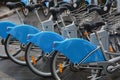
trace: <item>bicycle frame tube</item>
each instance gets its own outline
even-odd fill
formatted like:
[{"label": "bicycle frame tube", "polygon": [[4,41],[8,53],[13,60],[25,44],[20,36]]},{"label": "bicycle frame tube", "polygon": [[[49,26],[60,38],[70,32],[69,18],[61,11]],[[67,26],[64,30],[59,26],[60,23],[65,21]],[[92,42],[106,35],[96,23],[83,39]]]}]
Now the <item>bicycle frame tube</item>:
[{"label": "bicycle frame tube", "polygon": [[88,54],[85,58],[81,60],[81,61],[78,65],[82,64],[82,62],[83,64],[86,59],[87,61],[87,58],[91,56],[93,53],[94,55],[94,52],[98,50],[99,48],[100,50],[100,46],[98,46],[98,47],[94,49],[94,50],[89,53]]},{"label": "bicycle frame tube", "polygon": [[17,14],[21,24],[24,24],[23,18],[21,16],[18,10],[16,8],[15,11]]}]

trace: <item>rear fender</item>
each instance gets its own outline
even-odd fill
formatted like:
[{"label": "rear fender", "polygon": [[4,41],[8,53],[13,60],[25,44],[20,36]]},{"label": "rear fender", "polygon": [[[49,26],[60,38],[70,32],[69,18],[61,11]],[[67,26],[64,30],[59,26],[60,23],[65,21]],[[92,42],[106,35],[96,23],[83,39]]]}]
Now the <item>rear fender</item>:
[{"label": "rear fender", "polygon": [[23,44],[26,44],[27,42],[27,35],[30,34],[34,34],[40,32],[38,31],[41,31],[36,28],[32,26],[28,25],[20,25],[16,26],[14,28],[8,27],[8,29],[7,33],[11,35],[17,39]]},{"label": "rear fender", "polygon": [[7,27],[15,27],[17,25],[15,23],[8,21],[0,21],[0,37],[3,37],[1,38],[6,39],[7,35],[8,35],[7,32]]},{"label": "rear fender", "polygon": [[[58,41],[54,42],[54,50],[57,51],[58,51],[63,54],[73,63],[78,63],[88,55],[88,53],[89,53],[95,49],[96,49],[96,46],[95,45],[91,43],[86,40],[75,38],[71,39],[69,39],[59,42]],[[93,54],[86,59],[83,63],[96,62],[100,61],[104,61],[105,60],[103,55],[101,51],[99,50],[98,50],[93,53],[95,54]]]},{"label": "rear fender", "polygon": [[36,34],[31,34],[33,35],[30,34],[28,35],[29,37],[28,41],[31,42],[36,45],[41,49],[42,49],[45,54],[48,53],[50,53],[53,49],[53,42],[56,41],[63,41],[64,39],[62,36],[54,32],[46,31],[42,32],[40,32]]}]

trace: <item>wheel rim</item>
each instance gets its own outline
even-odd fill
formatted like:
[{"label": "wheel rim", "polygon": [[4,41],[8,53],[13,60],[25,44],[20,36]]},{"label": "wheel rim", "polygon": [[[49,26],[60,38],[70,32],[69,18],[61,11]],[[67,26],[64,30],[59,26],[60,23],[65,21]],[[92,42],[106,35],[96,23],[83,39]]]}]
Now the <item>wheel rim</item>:
[{"label": "wheel rim", "polygon": [[[62,62],[62,60],[60,60],[60,62],[59,62],[59,60],[58,60],[58,56],[59,54],[58,53],[55,53],[55,56],[53,56],[54,58],[52,58],[54,60],[52,61],[52,73],[54,76],[56,80],[62,80],[61,75],[65,73],[63,73],[61,74],[61,73],[59,73],[58,65],[59,65],[59,63],[62,63],[63,65],[67,65],[65,64],[66,62]],[[65,66],[63,70],[65,70],[65,68],[67,68],[67,66],[66,67]],[[57,59],[59,63],[56,63]],[[63,60],[64,61],[65,58]],[[67,61],[68,62],[68,61]],[[68,65],[69,65],[69,64]],[[57,67],[57,68],[56,68]]]},{"label": "wheel rim", "polygon": [[[49,69],[50,62],[49,58],[47,63],[47,60],[45,60],[43,59],[43,55],[44,55],[39,47],[36,46],[31,43],[30,43],[27,48],[26,50],[26,54],[25,58],[26,56],[26,61],[28,66],[31,70],[32,71],[36,74],[40,76],[46,77],[51,76],[50,67]],[[32,60],[32,59],[33,55],[36,62],[35,63],[34,65],[34,60]]]},{"label": "wheel rim", "polygon": [[[87,79],[85,79],[86,78],[86,74],[81,73],[81,71],[78,70],[77,72],[72,70],[70,67],[70,65],[71,63],[69,61],[65,56],[62,60],[60,60],[60,63],[62,63],[63,64],[63,70],[62,73],[59,73],[59,71],[58,68],[56,66],[58,66],[59,63],[58,63],[59,61],[58,58],[60,58],[60,57],[58,57],[59,53],[55,53],[55,54],[54,53],[52,58],[53,60],[52,60],[51,69],[52,69],[52,74],[54,76],[55,80],[74,80],[74,78],[77,78],[75,80],[87,80]],[[80,75],[83,75],[80,77]],[[60,54],[60,56],[62,55]],[[58,62],[56,60],[58,60]],[[83,76],[84,75],[84,76]],[[84,79],[83,79],[84,78]]]},{"label": "wheel rim", "polygon": [[23,51],[23,47],[20,46],[22,46],[21,43],[16,39],[11,37],[13,36],[9,35],[8,36],[5,42],[5,49],[6,53],[11,60],[16,63],[22,65],[26,65],[25,56],[24,58],[25,52],[25,47]]}]

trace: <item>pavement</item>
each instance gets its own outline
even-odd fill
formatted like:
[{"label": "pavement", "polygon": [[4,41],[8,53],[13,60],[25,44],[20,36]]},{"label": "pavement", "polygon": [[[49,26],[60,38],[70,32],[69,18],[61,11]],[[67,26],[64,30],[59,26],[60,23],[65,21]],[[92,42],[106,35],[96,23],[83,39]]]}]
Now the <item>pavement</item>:
[{"label": "pavement", "polygon": [[[44,78],[36,75],[29,70],[27,66],[21,66],[14,63],[10,60],[8,59],[0,59],[0,80],[53,80],[55,79],[48,77],[50,78]],[[35,18],[35,14],[34,13],[30,13],[28,17],[24,18],[24,20],[26,24],[30,24],[36,27],[39,27],[39,24],[37,18]],[[116,72],[108,76],[102,78],[101,80],[120,80],[119,73],[120,75],[120,72]],[[16,14],[12,15],[12,16],[1,19],[0,20],[1,21],[9,20],[14,22],[18,24],[22,24],[18,21],[20,20],[18,19]],[[77,76],[71,77],[71,76],[67,79],[70,80],[87,80],[87,79],[85,76],[84,79],[80,79],[80,77],[87,75],[85,74],[87,73],[81,72],[76,75]],[[2,14],[10,10],[4,6],[1,6],[0,9],[0,14]],[[4,53],[4,49],[3,45],[0,45],[0,53]],[[41,17],[42,20],[49,19],[42,16]]]}]

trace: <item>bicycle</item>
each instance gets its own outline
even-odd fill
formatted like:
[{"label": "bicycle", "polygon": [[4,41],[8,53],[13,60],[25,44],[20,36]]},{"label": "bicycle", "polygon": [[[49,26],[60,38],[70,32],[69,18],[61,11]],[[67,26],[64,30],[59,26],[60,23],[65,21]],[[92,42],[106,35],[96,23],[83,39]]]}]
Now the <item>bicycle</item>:
[{"label": "bicycle", "polygon": [[[27,47],[25,54],[25,57],[27,64],[31,71],[40,76],[46,77],[51,76],[50,69],[48,68],[51,56],[52,54],[51,55],[52,49],[52,44],[50,44],[54,42],[52,41],[56,41],[50,38],[53,37],[55,38],[53,39],[57,39],[55,37],[57,36],[51,35],[51,37],[45,37],[46,36],[50,35],[52,33],[48,32],[44,31],[46,32],[42,32],[35,34],[29,34],[27,35],[31,38],[29,39],[28,39],[30,43],[29,44]],[[78,30],[74,23],[74,22],[71,24],[66,26],[66,24],[64,24],[64,20],[62,18],[60,14],[63,12],[65,11],[63,10],[67,10],[66,7],[62,7],[64,6],[62,5],[63,6],[59,8],[55,8],[51,9],[51,13],[52,12],[54,16],[53,19],[58,20],[59,17],[64,27],[63,26],[63,30],[61,30],[61,35],[65,37],[66,38],[77,37],[75,38],[79,37],[77,35],[77,30]],[[96,23],[95,24],[95,25],[100,26],[99,23],[100,22]],[[67,4],[63,5],[65,6]],[[49,50],[51,51],[46,51]],[[47,70],[44,69],[46,69],[47,67]],[[44,62],[45,60],[45,64]],[[50,34],[47,34],[48,33]],[[45,35],[46,34],[48,35]],[[48,45],[50,46],[47,46]],[[42,65],[43,64],[45,65]]]},{"label": "bicycle", "polygon": [[[1,28],[2,28],[0,32],[2,32],[0,34],[2,39],[1,42],[3,46],[5,43],[5,39],[6,39],[8,34],[7,33],[7,29],[8,25],[10,27],[15,27],[17,24],[13,22],[9,21],[1,21],[0,24]],[[24,6],[20,3],[18,2],[14,2],[16,3],[11,5],[11,6],[14,5],[18,5],[15,7],[16,6],[10,7],[8,8],[11,9],[18,8]],[[23,24],[23,20],[22,20],[20,15],[17,9],[15,9],[15,11],[17,14],[21,24],[22,22]],[[0,55],[1,58],[8,58],[6,54],[1,54],[3,55]],[[11,3],[10,2],[10,4],[11,4]]]},{"label": "bicycle", "polygon": [[[54,50],[51,64],[51,70],[53,75],[56,80],[67,80],[69,76],[69,75],[73,76],[78,75],[81,71],[89,73],[89,69],[91,71],[89,76],[90,80],[96,80],[102,78],[102,76],[113,73],[115,71],[119,69],[119,64],[117,63],[120,59],[119,55],[111,59],[108,59],[107,54],[105,53],[109,53],[110,55],[110,52],[107,52],[105,51],[97,33],[95,33],[97,38],[99,42],[99,46],[94,45],[94,44],[83,39],[73,38],[75,39],[70,39],[59,42],[54,42],[54,47],[53,47],[55,51]],[[115,55],[118,53],[113,54],[112,52],[111,55]],[[67,73],[71,73],[69,74],[65,74]],[[65,56],[60,56],[63,55]],[[82,78],[82,76],[80,77],[81,78]],[[67,45],[67,49],[66,47]],[[76,47],[78,48],[75,48]],[[65,76],[66,75],[66,78]]]},{"label": "bicycle", "polygon": [[[27,25],[23,24],[25,25],[18,25],[13,28],[8,29],[8,32],[6,32],[10,35],[8,35],[6,40],[5,41],[5,49],[6,53],[10,59],[14,62],[18,64],[25,65],[26,65],[25,58],[23,55],[25,51],[27,44],[27,35],[30,34],[34,34],[42,31],[38,30],[40,29],[34,28],[32,27],[34,26]],[[32,6],[28,6],[28,10],[29,9],[33,11],[35,11],[36,15],[38,18],[39,24],[40,22],[41,28],[39,28],[43,31],[54,31],[54,27],[55,25],[56,27],[56,23],[54,26],[54,24],[51,18],[47,20],[42,22],[38,14],[37,9],[37,8],[41,7],[38,5],[34,5]],[[21,21],[23,21],[23,19],[21,17],[20,15]],[[7,5],[11,7],[11,4]],[[12,48],[11,45],[14,45]],[[17,4],[13,5],[16,6],[16,5]],[[21,36],[18,36],[19,35]]]},{"label": "bicycle", "polygon": [[[36,34],[28,34],[29,38],[29,40],[28,38],[29,44],[27,46],[25,53],[25,57],[27,64],[31,71],[39,76],[45,77],[49,77],[52,76],[50,70],[49,65],[50,67],[50,60],[52,49],[52,45],[53,41],[60,41],[64,40],[63,36],[56,34],[58,33],[53,32],[43,31],[44,32],[40,32]],[[62,16],[59,17],[61,17],[60,19],[62,24],[65,29],[66,26],[64,25],[67,25],[65,21],[64,23]],[[54,19],[57,21],[59,21],[59,20],[58,16],[57,19],[55,15],[58,15],[56,14],[55,14],[53,18]],[[58,11],[57,9],[57,12],[56,12],[56,8],[55,11],[54,13],[56,13],[59,12],[60,12],[61,14],[61,10],[65,8],[60,8],[59,9],[60,11]],[[55,22],[59,24],[56,25],[60,26],[61,26],[61,24],[59,25],[60,24],[57,22]],[[52,10],[53,12],[54,10],[54,9]],[[61,29],[60,31],[62,32]],[[69,22],[67,23],[69,24]],[[67,26],[69,27],[69,25]]]}]

